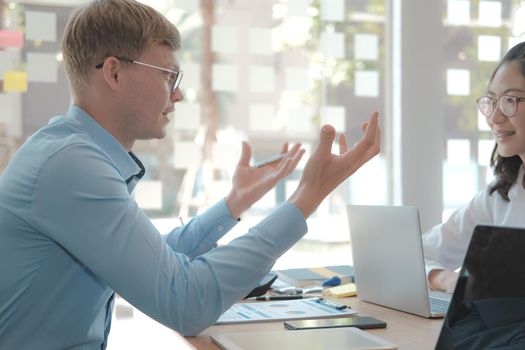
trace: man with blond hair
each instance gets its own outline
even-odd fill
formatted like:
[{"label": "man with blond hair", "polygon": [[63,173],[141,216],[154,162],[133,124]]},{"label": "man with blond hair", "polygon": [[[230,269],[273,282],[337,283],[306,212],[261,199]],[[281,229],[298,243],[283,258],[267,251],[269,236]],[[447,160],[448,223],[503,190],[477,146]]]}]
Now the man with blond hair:
[{"label": "man with blond hair", "polygon": [[98,349],[106,347],[115,292],[153,319],[185,335],[194,335],[213,324],[225,310],[248,293],[272,267],[276,259],[307,232],[306,220],[331,191],[379,151],[380,136],[377,112],[363,126],[364,136],[351,149],[343,136],[339,141],[340,155],[330,154],[336,130],[326,124],[321,130],[319,144],[308,161],[297,189],[293,195],[248,232],[227,245],[214,248],[217,241],[237,223],[240,215],[294,169],[304,152],[298,145],[282,148],[287,155],[281,160],[262,167],[250,167],[250,146],[244,142],[241,157],[233,177],[232,189],[226,197],[188,223],[162,237],[129,194],[146,170],[132,151],[135,140],[162,138],[175,104],[183,99],[179,86],[183,74],[176,56],[181,43],[177,29],[159,13],[146,5],[130,0],[98,0],[82,7],[74,13],[68,22],[62,44],[65,66],[71,85],[73,100],[67,114],[51,119],[50,123],[38,131],[21,147],[0,179],[0,349]]}]

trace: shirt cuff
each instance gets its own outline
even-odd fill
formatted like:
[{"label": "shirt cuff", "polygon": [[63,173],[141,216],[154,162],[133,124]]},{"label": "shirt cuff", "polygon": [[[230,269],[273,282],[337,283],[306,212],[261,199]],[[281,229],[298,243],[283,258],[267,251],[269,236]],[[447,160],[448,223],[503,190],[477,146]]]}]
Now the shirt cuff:
[{"label": "shirt cuff", "polygon": [[431,271],[436,270],[443,270],[447,269],[440,264],[434,261],[429,259],[425,259],[425,268],[427,279],[428,281],[428,277]]},{"label": "shirt cuff", "polygon": [[210,234],[206,237],[206,241],[213,244],[230,230],[238,223],[237,219],[232,217],[224,198],[204,212],[198,215],[200,226],[209,230]]}]

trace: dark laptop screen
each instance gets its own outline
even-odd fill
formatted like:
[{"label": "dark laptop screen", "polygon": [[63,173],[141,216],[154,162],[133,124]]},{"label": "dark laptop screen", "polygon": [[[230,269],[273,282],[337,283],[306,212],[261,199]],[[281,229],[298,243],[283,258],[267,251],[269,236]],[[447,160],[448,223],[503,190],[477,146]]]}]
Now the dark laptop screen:
[{"label": "dark laptop screen", "polygon": [[489,226],[477,226],[474,231],[446,317],[435,349],[439,350],[456,349],[525,349],[525,229]]}]

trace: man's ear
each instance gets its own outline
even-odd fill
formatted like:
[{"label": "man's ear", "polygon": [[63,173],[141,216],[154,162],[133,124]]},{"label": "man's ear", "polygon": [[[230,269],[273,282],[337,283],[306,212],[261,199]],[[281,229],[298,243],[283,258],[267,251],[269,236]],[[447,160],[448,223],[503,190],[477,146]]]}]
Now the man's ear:
[{"label": "man's ear", "polygon": [[120,81],[119,76],[121,68],[121,62],[117,58],[113,57],[108,57],[104,62],[102,69],[104,79],[107,85],[112,89],[117,89],[119,85]]}]

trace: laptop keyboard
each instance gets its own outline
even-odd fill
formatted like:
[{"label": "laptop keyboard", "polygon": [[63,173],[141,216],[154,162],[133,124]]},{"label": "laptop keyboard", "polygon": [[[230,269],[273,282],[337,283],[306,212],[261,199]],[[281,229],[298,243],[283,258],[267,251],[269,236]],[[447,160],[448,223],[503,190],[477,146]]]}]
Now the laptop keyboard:
[{"label": "laptop keyboard", "polygon": [[429,299],[431,311],[436,314],[446,314],[450,303],[450,301],[437,298],[434,298],[430,297]]}]

